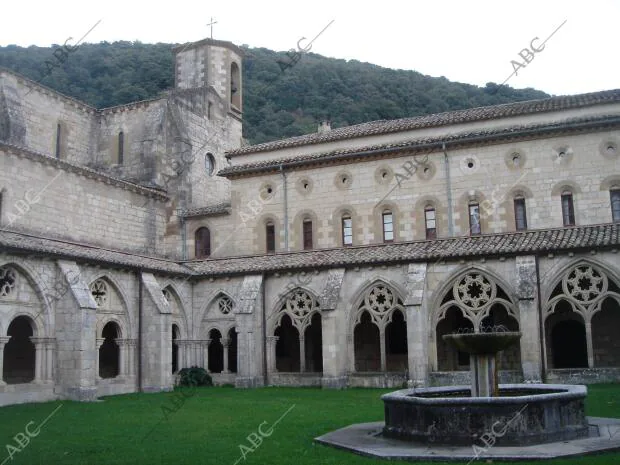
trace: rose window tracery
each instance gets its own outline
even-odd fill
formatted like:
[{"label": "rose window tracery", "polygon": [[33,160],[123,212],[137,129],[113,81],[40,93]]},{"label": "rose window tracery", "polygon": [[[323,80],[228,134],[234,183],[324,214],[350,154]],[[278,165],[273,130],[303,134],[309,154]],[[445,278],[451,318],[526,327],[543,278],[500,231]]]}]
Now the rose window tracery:
[{"label": "rose window tracery", "polygon": [[380,285],[373,287],[367,295],[365,301],[368,308],[378,313],[384,313],[388,311],[393,307],[394,303],[394,296],[391,290],[385,286]]},{"label": "rose window tracery", "polygon": [[297,318],[303,318],[309,314],[313,309],[313,299],[306,291],[298,290],[293,295],[288,298],[285,305],[288,312]]},{"label": "rose window tracery", "polygon": [[604,290],[605,284],[605,280],[604,276],[590,266],[578,266],[569,273],[565,281],[567,290],[572,297],[581,302],[589,302],[597,298]]},{"label": "rose window tracery", "polygon": [[218,307],[221,313],[226,315],[230,313],[232,311],[233,307],[233,303],[231,299],[227,296],[223,296],[219,298],[218,303]]},{"label": "rose window tracery", "polygon": [[100,307],[104,306],[107,302],[108,298],[108,287],[105,281],[100,279],[92,283],[90,287],[90,292],[98,306]]},{"label": "rose window tracery", "polygon": [[12,268],[6,267],[0,267],[0,297],[6,297],[14,290],[16,281],[16,276],[15,272]]},{"label": "rose window tracery", "polygon": [[457,301],[470,309],[475,311],[480,309],[487,305],[494,297],[494,287],[490,281],[480,273],[471,273],[466,275],[459,281],[455,284],[454,291],[454,295]]},{"label": "rose window tracery", "polygon": [[169,290],[167,289],[163,289],[162,292],[163,296],[165,299],[169,304],[172,303],[172,296]]}]

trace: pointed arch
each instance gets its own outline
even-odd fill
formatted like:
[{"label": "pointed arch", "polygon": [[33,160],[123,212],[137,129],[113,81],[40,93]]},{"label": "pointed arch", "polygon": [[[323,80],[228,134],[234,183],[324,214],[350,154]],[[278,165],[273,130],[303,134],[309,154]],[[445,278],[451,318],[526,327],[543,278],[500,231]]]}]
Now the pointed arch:
[{"label": "pointed arch", "polygon": [[406,312],[403,302],[403,292],[383,278],[376,278],[362,286],[349,315],[349,333],[352,340],[349,350],[351,361],[351,369],[356,372],[363,371],[405,371],[407,367],[407,331]]},{"label": "pointed arch", "polygon": [[8,326],[9,322],[18,316],[22,315],[31,318],[35,326],[34,328],[36,337],[48,337],[51,333],[52,321],[54,317],[50,304],[51,300],[46,295],[47,288],[38,275],[30,265],[23,260],[18,259],[4,260],[0,259],[0,268],[7,267],[14,269],[19,276],[23,277],[34,292],[38,300],[39,308],[31,306],[19,306],[19,301],[14,302],[18,305],[10,306],[7,312],[0,317],[0,328],[4,328],[0,335],[5,335],[4,331],[8,331]]},{"label": "pointed arch", "polygon": [[172,283],[169,283],[162,288],[162,293],[171,307],[172,312],[171,317],[172,323],[178,325],[180,333],[179,339],[189,337],[189,326],[184,304],[176,288]]}]

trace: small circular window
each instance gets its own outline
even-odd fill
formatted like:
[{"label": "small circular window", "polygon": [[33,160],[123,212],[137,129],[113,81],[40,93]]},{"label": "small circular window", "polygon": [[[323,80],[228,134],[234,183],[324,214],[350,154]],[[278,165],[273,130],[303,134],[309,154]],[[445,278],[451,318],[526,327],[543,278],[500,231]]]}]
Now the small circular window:
[{"label": "small circular window", "polygon": [[215,168],[215,159],[212,153],[207,153],[205,156],[205,169],[208,175],[211,176],[213,175]]}]

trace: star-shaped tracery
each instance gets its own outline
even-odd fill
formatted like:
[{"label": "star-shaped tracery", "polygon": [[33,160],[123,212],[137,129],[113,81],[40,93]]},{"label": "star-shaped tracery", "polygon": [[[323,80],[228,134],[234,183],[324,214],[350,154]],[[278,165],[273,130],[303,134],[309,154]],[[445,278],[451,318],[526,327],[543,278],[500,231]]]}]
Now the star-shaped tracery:
[{"label": "star-shaped tracery", "polygon": [[298,290],[286,300],[286,309],[296,317],[299,318],[303,318],[310,313],[313,309],[314,305],[313,298],[309,294],[302,290]]},{"label": "star-shaped tracery", "polygon": [[591,267],[589,266],[581,266],[575,268],[568,276],[566,280],[567,289],[571,295],[576,299],[583,302],[588,302],[593,300],[600,295],[603,290],[604,282],[604,277]]},{"label": "star-shaped tracery", "polygon": [[493,286],[483,275],[470,273],[463,277],[456,286],[456,297],[464,305],[474,310],[479,309],[489,303],[492,298],[492,294]]}]

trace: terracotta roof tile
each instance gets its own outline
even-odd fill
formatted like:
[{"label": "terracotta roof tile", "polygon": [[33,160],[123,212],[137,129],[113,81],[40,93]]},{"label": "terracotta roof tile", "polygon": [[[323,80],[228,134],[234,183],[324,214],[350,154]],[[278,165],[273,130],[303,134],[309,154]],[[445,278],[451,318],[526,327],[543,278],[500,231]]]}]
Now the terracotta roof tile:
[{"label": "terracotta roof tile", "polygon": [[543,99],[474,108],[393,120],[380,120],[334,129],[320,133],[316,133],[239,148],[228,152],[228,156],[233,157],[237,155],[248,154],[334,141],[378,134],[384,134],[409,130],[487,120],[513,116],[569,109],[595,105],[620,102],[620,89],[568,96],[559,96]]}]

